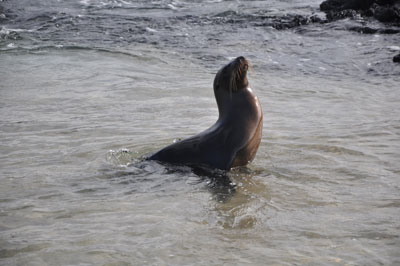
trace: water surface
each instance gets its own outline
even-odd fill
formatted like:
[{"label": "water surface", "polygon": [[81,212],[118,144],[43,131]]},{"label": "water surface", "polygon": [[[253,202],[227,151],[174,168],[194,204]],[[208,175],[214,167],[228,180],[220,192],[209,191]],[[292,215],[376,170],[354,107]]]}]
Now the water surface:
[{"label": "water surface", "polygon": [[[291,14],[324,16],[318,10],[319,1],[130,1],[73,0],[65,1],[1,1],[0,56],[0,174],[0,265],[368,265],[399,265],[400,150],[399,67],[391,62],[393,55],[399,52],[400,35],[365,35],[347,31],[347,25],[362,24],[386,27],[373,21],[344,20],[326,24],[315,23],[279,31],[274,25],[290,18]],[[255,160],[247,167],[234,169],[228,173],[215,173],[214,178],[188,168],[166,166],[153,162],[141,162],[139,158],[181,138],[188,137],[209,127],[218,117],[212,89],[214,75],[220,67],[239,55],[245,56],[253,63],[249,80],[262,105],[264,116],[263,138]]]}]

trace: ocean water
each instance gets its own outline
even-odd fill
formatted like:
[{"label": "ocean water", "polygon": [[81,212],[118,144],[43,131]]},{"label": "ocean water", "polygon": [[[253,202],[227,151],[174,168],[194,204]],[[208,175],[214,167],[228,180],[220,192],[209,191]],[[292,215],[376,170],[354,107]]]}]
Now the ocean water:
[{"label": "ocean water", "polygon": [[[394,27],[362,18],[341,20],[329,23],[310,23],[297,27],[287,26],[298,17],[325,16],[318,10],[320,1],[287,1],[161,0],[157,1],[103,0],[5,0],[0,4],[0,265],[399,265],[400,258],[400,65],[392,63],[392,57],[400,52],[400,34],[361,34],[347,30],[350,26],[365,25],[376,28]],[[217,118],[217,109],[212,89],[213,77],[220,67],[239,55],[245,56],[252,64],[249,80],[262,105],[264,117],[263,138],[255,160],[247,166],[209,176],[186,167],[176,167],[141,161],[142,157],[178,139],[193,135],[209,127]]]}]

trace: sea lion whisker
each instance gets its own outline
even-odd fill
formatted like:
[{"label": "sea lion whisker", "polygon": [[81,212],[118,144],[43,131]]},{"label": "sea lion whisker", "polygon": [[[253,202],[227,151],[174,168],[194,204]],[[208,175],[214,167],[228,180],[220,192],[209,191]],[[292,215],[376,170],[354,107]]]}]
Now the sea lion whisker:
[{"label": "sea lion whisker", "polygon": [[248,71],[252,74],[254,74],[254,69],[252,65],[253,64],[251,64],[248,62],[247,61]]}]

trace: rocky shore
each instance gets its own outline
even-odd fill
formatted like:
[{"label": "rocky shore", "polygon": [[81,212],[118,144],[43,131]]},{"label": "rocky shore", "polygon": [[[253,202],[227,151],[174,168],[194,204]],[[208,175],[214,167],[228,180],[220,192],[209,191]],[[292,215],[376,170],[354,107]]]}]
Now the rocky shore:
[{"label": "rocky shore", "polygon": [[[399,27],[400,27],[400,0],[326,0],[320,4],[320,10],[325,12],[327,17],[328,22],[346,18],[356,18],[359,16],[366,18],[372,18],[389,26],[393,26],[395,28],[374,28],[366,26],[355,26],[348,28],[351,30],[367,34],[383,33],[384,34],[396,34],[400,33]],[[400,63],[400,54],[393,57],[393,62]]]},{"label": "rocky shore", "polygon": [[[315,14],[309,16],[297,15],[288,15],[287,17],[273,18],[272,26],[277,29],[286,29],[313,23],[328,23],[347,18],[358,20],[361,18],[365,21],[359,25],[348,26],[346,30],[354,31],[365,34],[396,34],[400,33],[400,0],[326,0],[320,4],[320,10],[326,14],[326,17],[321,17]],[[371,26],[372,23],[366,23],[368,22],[378,21],[382,23],[381,26],[374,24]]]},{"label": "rocky shore", "polygon": [[327,19],[331,21],[334,20],[350,17],[360,16],[365,17],[372,17],[381,22],[386,23],[391,23],[397,26],[400,26],[400,1],[396,0],[326,0],[320,4],[320,9],[326,13]]}]

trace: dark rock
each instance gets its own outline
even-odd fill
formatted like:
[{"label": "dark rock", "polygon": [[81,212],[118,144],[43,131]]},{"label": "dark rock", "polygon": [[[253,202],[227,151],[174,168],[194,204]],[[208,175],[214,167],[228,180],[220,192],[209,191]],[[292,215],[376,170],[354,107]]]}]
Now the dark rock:
[{"label": "dark rock", "polygon": [[390,28],[386,29],[381,29],[377,32],[379,33],[384,34],[396,34],[400,33],[400,30],[396,29],[393,29]]},{"label": "dark rock", "polygon": [[364,34],[373,34],[377,33],[382,34],[396,34],[400,33],[400,30],[398,29],[385,28],[383,29],[378,29],[365,26],[354,26],[347,28],[349,31],[353,31]]},{"label": "dark rock", "polygon": [[316,22],[322,22],[322,19],[315,15],[308,17],[309,16],[295,15],[287,15],[277,19],[272,23],[272,27],[276,29],[281,30],[288,29],[300,26],[305,25]]},{"label": "dark rock", "polygon": [[361,33],[370,34],[374,34],[378,32],[378,29],[371,28],[369,27],[365,27],[356,26],[348,28],[348,30],[353,31],[355,31]]},{"label": "dark rock", "polygon": [[385,22],[393,22],[397,20],[400,20],[400,16],[399,12],[400,11],[395,8],[384,6],[376,6],[373,10],[373,15],[378,21]]},{"label": "dark rock", "polygon": [[313,23],[324,23],[325,21],[317,15],[313,15],[309,17],[309,20]]},{"label": "dark rock", "polygon": [[373,17],[379,21],[385,23],[395,23],[396,25],[400,25],[400,9],[399,0],[326,0],[320,4],[320,9],[325,12],[329,21],[332,21],[345,18],[356,18],[357,16],[368,17]]},{"label": "dark rock", "polygon": [[393,62],[400,63],[400,54],[397,55],[393,57]]},{"label": "dark rock", "polygon": [[357,17],[358,14],[357,11],[349,9],[345,9],[347,10],[335,11],[328,11],[326,14],[328,21],[333,21],[346,18],[353,18]]},{"label": "dark rock", "polygon": [[373,0],[349,0],[348,2],[347,0],[343,7],[345,9],[363,10],[366,10],[370,8],[375,1]]},{"label": "dark rock", "polygon": [[323,11],[337,11],[342,10],[342,6],[344,5],[345,1],[346,0],[329,0],[322,2],[320,5],[320,10]]},{"label": "dark rock", "polygon": [[366,10],[370,8],[375,1],[376,0],[326,0],[320,4],[320,9],[323,11],[342,11],[347,9],[360,10]]},{"label": "dark rock", "polygon": [[399,1],[397,0],[376,0],[378,1],[374,1],[379,5],[393,5],[397,2]]}]

